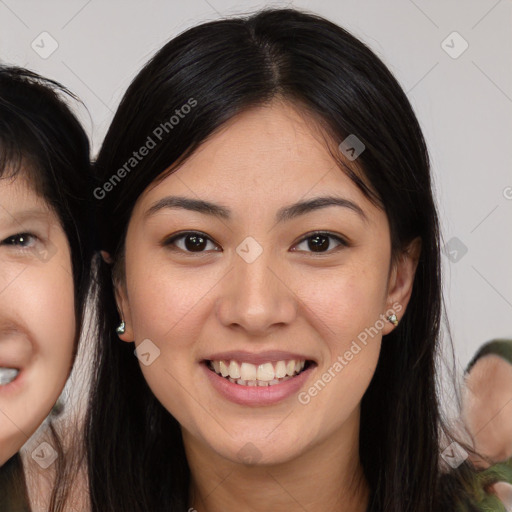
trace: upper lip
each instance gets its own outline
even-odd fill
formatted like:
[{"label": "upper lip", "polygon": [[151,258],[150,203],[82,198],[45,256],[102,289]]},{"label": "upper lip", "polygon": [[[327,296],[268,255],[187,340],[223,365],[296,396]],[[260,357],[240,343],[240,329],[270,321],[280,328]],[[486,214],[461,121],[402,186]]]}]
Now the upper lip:
[{"label": "upper lip", "polygon": [[21,350],[0,350],[0,367],[7,368],[14,368],[20,370],[24,367],[28,365],[29,361],[30,354],[23,349]]},{"label": "upper lip", "polygon": [[20,364],[20,361],[12,358],[4,358],[0,357],[0,368],[11,368],[19,370],[21,370],[24,365]]},{"label": "upper lip", "polygon": [[241,362],[247,362],[256,365],[262,364],[268,362],[275,362],[285,360],[298,360],[315,361],[311,357],[296,353],[277,350],[255,353],[241,350],[239,351],[233,351],[219,352],[211,355],[204,358],[204,360],[215,361],[228,361],[233,360]]},{"label": "upper lip", "polygon": [[5,368],[13,368],[21,370],[25,366],[28,364],[28,359],[24,354],[9,352],[11,353],[5,353],[2,351],[0,351],[0,367]]},{"label": "upper lip", "polygon": [[16,325],[0,323],[0,367],[14,368],[19,370],[28,365],[32,357],[34,349],[29,337],[20,329],[18,329]]}]

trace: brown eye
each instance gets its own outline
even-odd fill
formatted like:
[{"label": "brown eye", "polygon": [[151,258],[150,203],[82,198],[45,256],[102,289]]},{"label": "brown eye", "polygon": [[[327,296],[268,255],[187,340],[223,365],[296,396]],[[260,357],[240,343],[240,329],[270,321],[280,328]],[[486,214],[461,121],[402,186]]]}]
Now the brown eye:
[{"label": "brown eye", "polygon": [[330,240],[328,236],[322,235],[315,235],[315,236],[308,238],[308,246],[312,251],[317,252],[322,252],[328,249],[330,244]]},{"label": "brown eye", "polygon": [[198,232],[186,232],[172,237],[165,242],[166,247],[174,246],[185,252],[196,253],[204,252],[210,242],[214,247],[215,245],[210,238],[203,234]]},{"label": "brown eye", "polygon": [[184,239],[186,249],[190,251],[203,251],[207,244],[207,239],[199,235],[191,234],[185,236]]},{"label": "brown eye", "polygon": [[[299,250],[306,250],[306,252],[323,253],[331,252],[336,249],[342,247],[348,246],[347,242],[338,236],[325,232],[319,232],[308,236],[304,238],[298,245],[298,246],[306,244],[307,248]],[[331,241],[334,240],[337,244],[333,249]]]}]

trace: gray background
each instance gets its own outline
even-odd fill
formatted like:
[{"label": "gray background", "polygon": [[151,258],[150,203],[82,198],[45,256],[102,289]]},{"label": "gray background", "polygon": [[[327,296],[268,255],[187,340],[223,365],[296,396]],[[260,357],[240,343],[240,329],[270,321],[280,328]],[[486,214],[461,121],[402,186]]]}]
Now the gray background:
[{"label": "gray background", "polygon": [[[24,1],[0,0],[0,58],[2,62],[24,66],[61,82],[78,95],[87,106],[78,112],[93,141],[95,155],[121,96],[139,69],[162,44],[183,30],[201,22],[233,14],[247,13],[265,6],[292,6],[305,8],[329,18],[365,41],[386,63],[401,83],[418,115],[429,146],[444,238],[449,247],[443,258],[446,306],[459,369],[465,366],[480,344],[495,337],[512,337],[512,0],[366,1],[336,0],[279,2],[235,2],[227,0],[151,1],[144,2],[111,0]],[[49,55],[52,46],[59,46]]]}]

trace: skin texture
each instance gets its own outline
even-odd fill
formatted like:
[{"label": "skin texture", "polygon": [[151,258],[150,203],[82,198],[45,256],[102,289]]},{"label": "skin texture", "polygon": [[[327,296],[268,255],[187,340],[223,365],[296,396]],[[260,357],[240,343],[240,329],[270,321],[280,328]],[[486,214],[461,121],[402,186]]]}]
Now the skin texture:
[{"label": "skin texture", "polygon": [[[477,452],[497,463],[512,458],[512,365],[497,355],[489,354],[477,360],[466,379],[466,385],[463,403],[463,418],[471,435]],[[493,486],[495,492],[507,507],[512,511],[512,485],[502,482]],[[489,463],[477,457],[474,461],[480,467],[489,467]]]},{"label": "skin texture", "polygon": [[473,367],[466,379],[466,391],[464,405],[465,419],[474,437],[476,450],[495,461],[502,461],[512,457],[512,365],[497,355],[489,354],[479,359]]},{"label": "skin texture", "polygon": [[[0,365],[15,363],[22,371],[12,386],[0,387],[0,465],[15,454],[45,419],[61,393],[70,370],[74,345],[75,322],[73,286],[70,252],[67,239],[56,215],[30,187],[22,174],[13,179],[6,177],[0,178]],[[21,233],[29,233],[35,236],[13,237]]]},{"label": "skin texture", "polygon": [[[147,382],[158,399],[180,422],[192,476],[191,505],[200,511],[243,510],[253,511],[311,509],[363,511],[367,506],[368,490],[361,471],[358,450],[360,401],[374,373],[383,336],[395,327],[384,321],[381,330],[307,405],[299,402],[296,394],[270,406],[241,406],[225,399],[210,385],[200,361],[215,352],[240,349],[255,353],[276,349],[302,354],[318,363],[301,390],[307,390],[351,345],[359,333],[372,326],[395,303],[399,303],[402,316],[410,296],[420,245],[417,240],[395,265],[391,265],[390,231],[385,213],[373,206],[334,162],[312,121],[285,103],[277,102],[244,112],[223,126],[190,157],[178,171],[148,188],[137,201],[127,231],[123,274],[117,285],[118,306],[127,328],[121,339],[138,345],[148,337],[161,352],[150,366],[140,365]],[[363,210],[366,220],[349,208],[330,206],[278,224],[273,217],[279,209],[298,201],[334,194],[353,201]],[[232,211],[232,220],[220,220],[201,213],[167,208],[147,216],[152,204],[171,194],[220,203]],[[164,245],[171,235],[184,231],[200,231],[210,238],[202,253],[186,252],[185,239]],[[323,253],[314,252],[307,240],[313,230],[328,231],[350,242],[346,248],[333,239]],[[236,247],[249,235],[262,247],[262,253],[250,264],[237,254]],[[240,455],[250,444],[255,455],[252,463],[242,464]]]}]

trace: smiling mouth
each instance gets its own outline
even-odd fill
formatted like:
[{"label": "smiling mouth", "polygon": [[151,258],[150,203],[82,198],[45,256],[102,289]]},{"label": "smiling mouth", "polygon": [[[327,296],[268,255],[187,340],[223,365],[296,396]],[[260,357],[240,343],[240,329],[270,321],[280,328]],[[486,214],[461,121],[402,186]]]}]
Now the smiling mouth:
[{"label": "smiling mouth", "polygon": [[215,361],[209,360],[205,361],[206,365],[211,371],[235,384],[243,386],[261,386],[259,387],[273,386],[279,384],[295,377],[316,363],[312,361],[291,359],[293,360],[282,360],[274,362],[267,362],[257,365],[251,363],[232,360],[228,361],[224,360]]},{"label": "smiling mouth", "polygon": [[15,380],[18,375],[20,371],[18,369],[14,368],[0,367],[0,386],[3,386],[9,384]]}]

